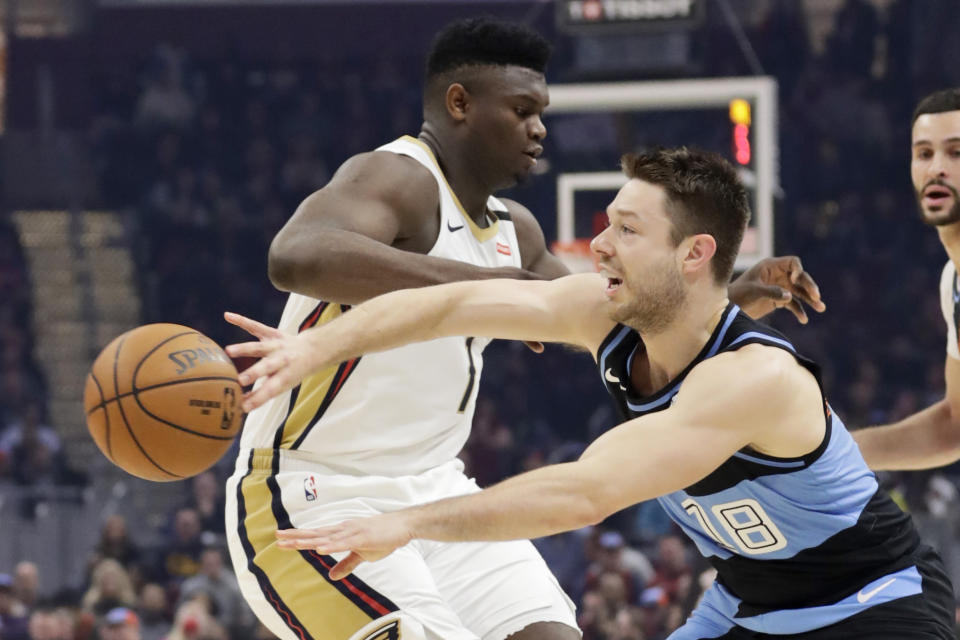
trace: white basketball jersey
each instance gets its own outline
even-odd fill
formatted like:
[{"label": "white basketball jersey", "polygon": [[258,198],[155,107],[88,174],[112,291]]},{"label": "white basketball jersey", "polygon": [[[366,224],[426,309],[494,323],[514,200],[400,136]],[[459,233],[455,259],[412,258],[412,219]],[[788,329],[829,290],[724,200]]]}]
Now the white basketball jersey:
[{"label": "white basketball jersey", "polygon": [[[247,416],[240,447],[296,450],[338,473],[393,476],[419,473],[455,458],[469,435],[482,366],[482,352],[489,338],[453,337],[409,345],[390,351],[365,355],[307,377],[299,386],[264,405]],[[438,237],[428,255],[489,267],[521,266],[515,228],[503,203],[491,196],[487,206],[494,215],[487,228],[479,228],[467,214],[447,182],[431,150],[419,140],[406,136],[377,149],[409,156],[424,165],[436,178],[440,197],[440,221]],[[278,328],[289,335],[329,321],[347,311],[349,307],[291,293]]]},{"label": "white basketball jersey", "polygon": [[960,345],[958,345],[958,324],[960,324],[960,285],[957,281],[957,271],[951,260],[948,260],[941,274],[940,287],[940,296],[941,308],[947,327],[947,352],[950,357],[960,360]]}]

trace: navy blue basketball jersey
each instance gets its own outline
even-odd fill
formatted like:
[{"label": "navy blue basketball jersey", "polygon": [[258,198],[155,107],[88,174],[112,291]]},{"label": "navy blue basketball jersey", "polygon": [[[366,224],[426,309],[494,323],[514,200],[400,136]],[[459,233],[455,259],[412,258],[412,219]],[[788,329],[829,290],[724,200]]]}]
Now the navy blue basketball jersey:
[{"label": "navy blue basketball jersey", "polygon": [[[734,624],[761,633],[799,633],[829,625],[875,605],[921,592],[921,578],[912,560],[920,541],[912,522],[879,487],[848,431],[824,399],[825,436],[816,450],[797,458],[771,457],[746,446],[697,483],[658,499],[662,506],[716,568],[718,576],[689,624],[701,625],[703,634],[723,631]],[[631,363],[636,352],[644,348],[638,333],[620,324],[607,335],[598,352],[599,371],[625,420],[668,408],[691,370],[703,360],[753,343],[787,351],[821,383],[819,366],[800,355],[783,335],[743,314],[736,305],[729,305],[712,335],[697,357],[672,381],[651,396],[640,396],[631,386]]]}]

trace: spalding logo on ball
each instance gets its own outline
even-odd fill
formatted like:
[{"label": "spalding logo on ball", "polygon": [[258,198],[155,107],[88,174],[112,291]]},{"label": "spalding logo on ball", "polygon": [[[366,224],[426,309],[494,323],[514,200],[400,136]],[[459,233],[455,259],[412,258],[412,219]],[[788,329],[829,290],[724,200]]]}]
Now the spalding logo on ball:
[{"label": "spalding logo on ball", "polygon": [[154,481],[173,481],[196,475],[213,465],[228,449],[240,428],[243,414],[239,406],[242,394],[233,362],[216,343],[197,331],[181,325],[161,323],[142,326],[117,337],[98,355],[86,380],[84,402],[88,428],[99,449],[115,464],[135,476]]}]

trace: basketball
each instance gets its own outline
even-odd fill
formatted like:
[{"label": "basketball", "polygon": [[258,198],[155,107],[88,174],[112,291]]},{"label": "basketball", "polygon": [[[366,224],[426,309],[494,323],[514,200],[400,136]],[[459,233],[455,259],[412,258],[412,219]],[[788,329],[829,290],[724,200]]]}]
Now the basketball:
[{"label": "basketball", "polygon": [[160,323],[141,326],[117,337],[98,355],[86,380],[84,402],[87,426],[96,444],[109,460],[131,474],[152,481],[175,481],[198,474],[213,465],[230,446],[241,425],[242,415],[239,405],[242,394],[233,362],[215,342],[189,327],[173,324]]}]

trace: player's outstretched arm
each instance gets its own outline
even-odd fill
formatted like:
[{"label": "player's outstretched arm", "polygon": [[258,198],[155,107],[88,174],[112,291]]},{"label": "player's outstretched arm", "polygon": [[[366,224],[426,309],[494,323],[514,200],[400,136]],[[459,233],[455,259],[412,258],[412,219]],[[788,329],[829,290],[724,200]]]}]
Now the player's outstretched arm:
[{"label": "player's outstretched arm", "polygon": [[960,361],[947,355],[945,368],[946,388],[945,398],[929,407],[893,424],[866,428],[855,431],[853,435],[868,465],[874,470],[910,470],[936,468],[952,463],[960,459]]},{"label": "player's outstretched arm", "polygon": [[469,335],[498,338],[568,343],[594,352],[614,324],[605,313],[605,281],[597,274],[578,274],[551,281],[494,280],[461,282],[394,292],[372,299],[331,322],[293,336],[266,335],[262,324],[235,314],[227,314],[226,319],[253,334],[260,341],[226,346],[231,357],[256,357],[261,359],[239,376],[243,386],[264,378],[244,400],[244,410],[249,411],[296,385],[310,373],[363,354],[391,349],[410,343],[444,337]]},{"label": "player's outstretched arm", "polygon": [[[478,493],[318,529],[294,529],[277,532],[281,547],[292,549],[315,549],[323,553],[351,552],[331,575],[342,577],[362,561],[378,560],[416,537],[444,541],[503,540],[540,537],[593,524],[630,505],[687,487],[710,473],[734,453],[754,440],[758,434],[783,446],[816,448],[816,440],[797,445],[795,434],[778,435],[769,425],[784,425],[783,416],[805,402],[807,410],[823,418],[819,391],[811,376],[805,390],[798,394],[794,385],[797,365],[767,352],[725,354],[699,366],[687,378],[675,404],[667,410],[629,421],[600,436],[576,462],[548,466],[517,476]],[[730,380],[740,381],[732,390]],[[756,403],[758,396],[768,401]]]},{"label": "player's outstretched arm", "polygon": [[800,259],[795,256],[764,258],[746,271],[729,285],[729,298],[754,319],[758,319],[772,312],[776,309],[785,307],[792,312],[801,324],[805,324],[809,321],[801,302],[822,313],[826,308],[821,299],[819,287],[810,275],[803,268]]},{"label": "player's outstretched arm", "polygon": [[327,185],[304,200],[290,219],[272,241],[268,258],[269,278],[278,289],[345,304],[355,304],[389,291],[456,281],[490,278],[541,278],[531,270],[509,267],[491,268],[425,255],[437,238],[439,194],[434,177],[413,159],[387,152],[373,152],[358,155],[345,162]]}]

